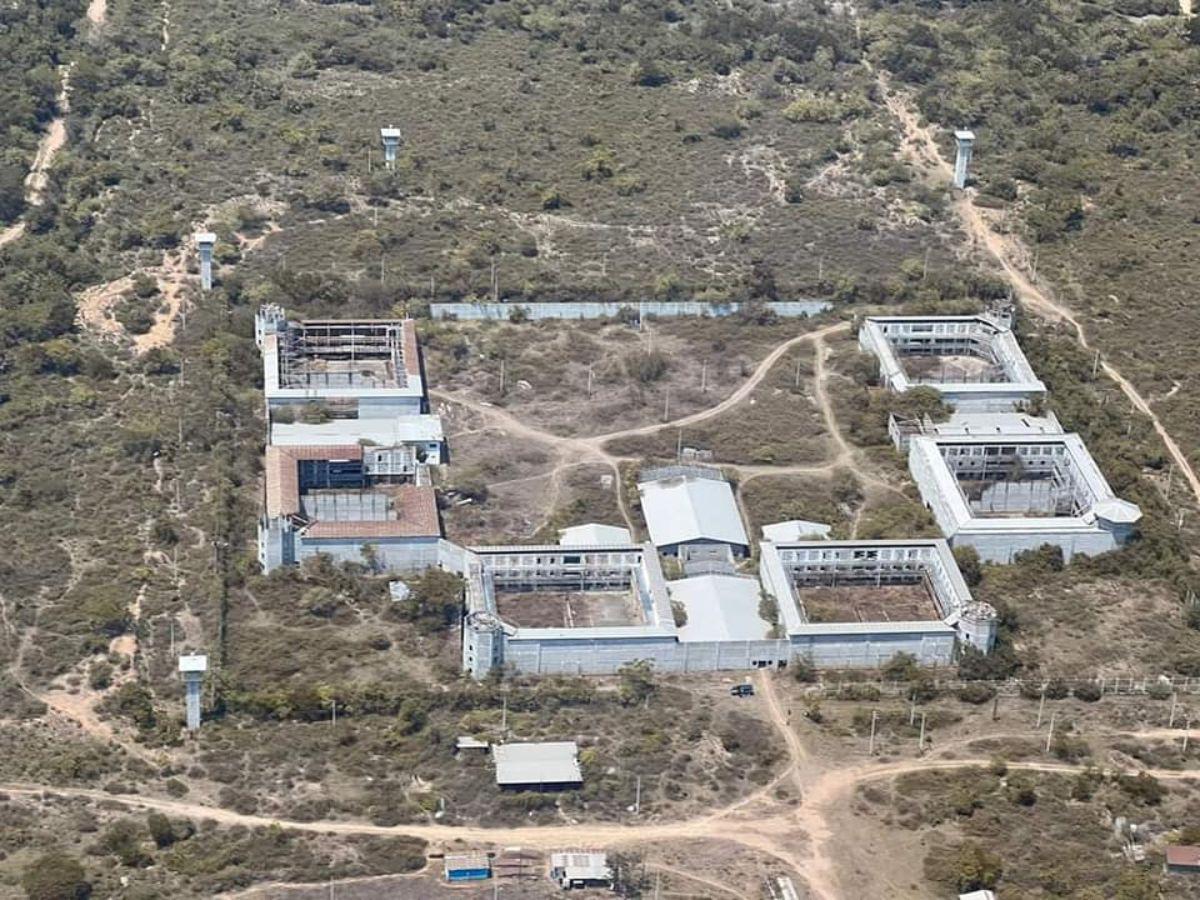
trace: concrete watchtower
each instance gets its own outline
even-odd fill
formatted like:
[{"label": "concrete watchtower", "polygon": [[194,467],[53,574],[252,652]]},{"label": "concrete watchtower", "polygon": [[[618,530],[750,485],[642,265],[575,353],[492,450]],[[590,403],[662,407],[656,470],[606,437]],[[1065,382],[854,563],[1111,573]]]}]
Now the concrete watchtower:
[{"label": "concrete watchtower", "polygon": [[202,290],[209,291],[212,287],[212,270],[213,252],[217,236],[209,231],[195,234],[195,239],[200,259],[200,277]]},{"label": "concrete watchtower", "polygon": [[961,641],[984,653],[989,653],[994,647],[998,625],[997,611],[989,604],[981,601],[972,601],[963,608],[957,627]]},{"label": "concrete watchtower", "polygon": [[397,157],[397,153],[401,139],[401,133],[399,129],[394,127],[380,128],[381,140],[383,145],[385,165],[389,168],[393,168]]},{"label": "concrete watchtower", "polygon": [[957,152],[954,175],[954,186],[960,189],[964,188],[967,182],[969,165],[972,157],[975,134],[969,130],[956,130],[955,135],[957,147]]},{"label": "concrete watchtower", "polygon": [[201,717],[201,690],[203,678],[208,666],[207,655],[184,655],[179,658],[179,670],[185,680],[186,700],[186,726],[189,731],[195,731],[200,727]]}]

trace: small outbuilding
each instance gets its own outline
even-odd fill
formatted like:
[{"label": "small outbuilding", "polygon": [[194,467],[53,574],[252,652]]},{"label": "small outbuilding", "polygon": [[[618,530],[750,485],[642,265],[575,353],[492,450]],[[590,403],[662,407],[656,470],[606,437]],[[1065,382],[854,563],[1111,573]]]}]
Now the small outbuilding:
[{"label": "small outbuilding", "polygon": [[583,778],[578,759],[578,747],[574,741],[566,742],[516,743],[494,745],[492,751],[496,769],[496,782],[502,789],[520,791],[556,791],[577,789],[582,786]]},{"label": "small outbuilding", "polygon": [[1165,871],[1170,874],[1200,874],[1200,846],[1186,845],[1176,845],[1166,847]]},{"label": "small outbuilding", "polygon": [[996,900],[996,894],[990,890],[979,890],[959,895],[959,900]]},{"label": "small outbuilding", "polygon": [[447,854],[444,858],[444,871],[446,880],[452,882],[458,882],[482,880],[488,879],[491,875],[491,863],[487,853],[476,852],[461,854]]},{"label": "small outbuilding", "polygon": [[566,851],[550,854],[550,877],[563,888],[609,887],[612,883],[613,873],[607,862],[606,853],[594,851]]},{"label": "small outbuilding", "polygon": [[566,528],[559,531],[559,539],[558,543],[562,546],[627,546],[633,543],[630,531],[626,528],[598,523],[588,523]]},{"label": "small outbuilding", "polygon": [[784,543],[816,539],[830,539],[832,531],[832,526],[828,524],[814,521],[796,519],[762,525],[763,539],[777,543]]}]

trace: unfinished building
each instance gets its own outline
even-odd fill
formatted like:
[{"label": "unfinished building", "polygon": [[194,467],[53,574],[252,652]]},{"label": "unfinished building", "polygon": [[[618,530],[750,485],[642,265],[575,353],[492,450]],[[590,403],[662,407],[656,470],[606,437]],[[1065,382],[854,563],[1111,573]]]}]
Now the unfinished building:
[{"label": "unfinished building", "polygon": [[259,561],[264,571],[298,563],[315,554],[328,554],[336,560],[364,563],[381,570],[412,571],[438,564],[442,560],[439,518],[427,467],[444,462],[444,437],[440,418],[428,414],[415,328],[412,320],[288,320],[279,306],[266,305],[257,313],[255,339],[262,353],[268,426],[262,514],[259,524]]},{"label": "unfinished building", "polygon": [[859,348],[877,357],[881,381],[897,394],[922,385],[937,390],[947,404],[962,412],[1008,411],[1027,407],[1044,397],[1046,388],[1033,371],[1006,321],[992,314],[962,316],[899,316],[866,318],[859,331]]},{"label": "unfinished building", "polygon": [[267,446],[265,462],[264,509],[258,528],[259,563],[265,573],[325,553],[336,561],[363,563],[382,570],[413,571],[439,564],[440,526],[434,488],[405,482],[403,475],[390,473],[370,449],[356,444],[341,446],[287,447]]},{"label": "unfinished building", "polygon": [[764,590],[774,598],[794,655],[820,667],[845,668],[878,666],[901,652],[911,654],[923,665],[949,665],[960,641],[989,653],[995,641],[996,615],[989,605],[973,600],[946,541],[938,539],[911,540],[762,542],[760,546],[760,575]]},{"label": "unfinished building", "polygon": [[913,436],[909,442],[909,469],[924,501],[950,543],[974,546],[984,561],[1010,563],[1016,554],[1048,544],[1060,547],[1067,562],[1077,553],[1095,555],[1115,549],[1131,538],[1142,513],[1136,505],[1115,496],[1078,434],[1024,432],[1012,434],[957,434]]}]

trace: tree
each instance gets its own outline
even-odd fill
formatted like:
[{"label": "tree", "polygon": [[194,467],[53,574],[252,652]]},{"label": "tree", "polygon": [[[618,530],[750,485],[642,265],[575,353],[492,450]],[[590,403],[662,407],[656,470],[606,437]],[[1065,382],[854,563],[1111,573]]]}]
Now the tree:
[{"label": "tree", "polygon": [[161,849],[169,846],[177,840],[174,828],[166,815],[156,811],[150,811],[147,816],[147,828],[156,846]]},{"label": "tree", "polygon": [[10,164],[1,164],[0,169],[0,223],[14,221],[20,216],[25,207],[24,192],[25,171],[19,166]]},{"label": "tree", "polygon": [[86,900],[91,894],[92,886],[86,879],[84,869],[76,859],[65,854],[48,853],[41,856],[27,867],[22,877],[22,886],[29,900]]},{"label": "tree", "polygon": [[622,703],[629,705],[635,705],[648,699],[656,690],[656,686],[653,676],[652,664],[646,660],[637,660],[621,667],[618,671],[620,677],[619,694]]},{"label": "tree", "polygon": [[953,548],[953,554],[961,574],[969,587],[976,587],[982,580],[983,574],[979,554],[975,547],[968,545],[958,545]]},{"label": "tree", "polygon": [[888,681],[912,681],[920,672],[916,658],[911,653],[898,652],[881,667],[881,676]]},{"label": "tree", "polygon": [[996,855],[987,851],[977,843],[966,843],[959,847],[956,855],[957,885],[961,892],[993,889],[1003,873],[1002,860]]}]

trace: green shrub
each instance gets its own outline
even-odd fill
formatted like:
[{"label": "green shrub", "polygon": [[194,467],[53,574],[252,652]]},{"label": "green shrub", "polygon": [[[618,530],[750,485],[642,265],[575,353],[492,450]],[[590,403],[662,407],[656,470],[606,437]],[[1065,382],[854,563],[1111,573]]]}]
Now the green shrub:
[{"label": "green shrub", "polygon": [[91,896],[92,886],[86,879],[84,869],[76,859],[65,854],[47,852],[39,857],[25,869],[20,882],[29,900],[86,900]]}]

